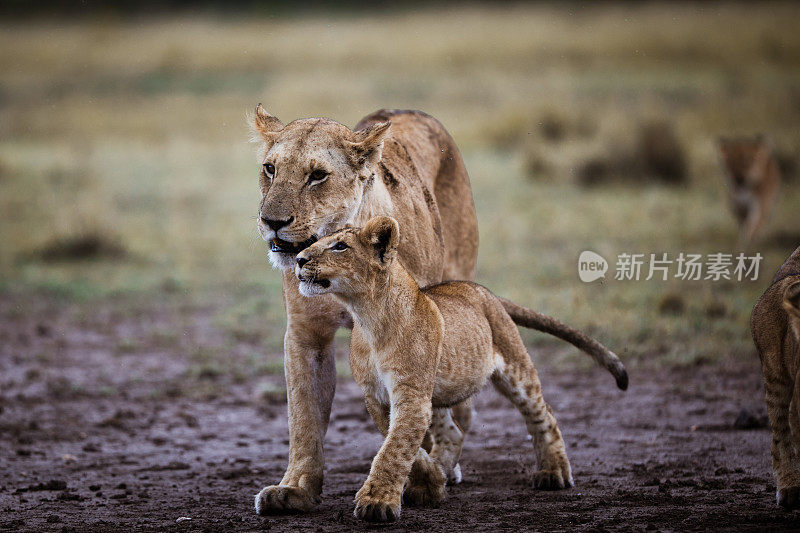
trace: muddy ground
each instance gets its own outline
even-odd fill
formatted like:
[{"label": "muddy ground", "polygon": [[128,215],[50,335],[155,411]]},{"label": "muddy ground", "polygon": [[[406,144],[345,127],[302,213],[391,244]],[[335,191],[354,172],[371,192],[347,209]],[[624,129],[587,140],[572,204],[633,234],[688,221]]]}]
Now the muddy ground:
[{"label": "muddy ground", "polygon": [[[100,304],[76,304],[53,298],[5,294],[0,303],[0,526],[11,531],[196,530],[350,531],[369,528],[352,518],[353,498],[381,441],[350,377],[340,379],[326,444],[327,464],[323,503],[310,515],[259,517],[252,512],[253,495],[264,485],[280,480],[287,456],[288,438],[285,405],[280,396],[281,375],[244,364],[262,339],[230,339],[213,323],[213,309],[197,305],[115,302]],[[547,399],[553,407],[567,443],[577,487],[559,492],[537,492],[531,488],[532,449],[520,417],[496,392],[486,389],[477,398],[477,416],[461,460],[465,482],[449,489],[448,499],[437,509],[404,508],[400,523],[376,529],[441,531],[506,529],[513,530],[635,529],[640,530],[733,529],[800,527],[800,513],[786,513],[775,506],[775,489],[769,461],[769,432],[763,425],[763,392],[756,360],[682,369],[640,366],[631,370],[631,390],[620,393],[605,372],[555,368],[544,353],[535,356]],[[742,409],[752,412],[757,429],[736,430],[733,423]]]}]

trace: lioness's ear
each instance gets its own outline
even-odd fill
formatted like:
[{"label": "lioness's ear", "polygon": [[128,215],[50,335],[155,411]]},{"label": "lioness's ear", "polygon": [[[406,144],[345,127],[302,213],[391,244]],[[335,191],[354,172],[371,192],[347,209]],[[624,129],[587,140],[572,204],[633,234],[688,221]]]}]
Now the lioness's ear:
[{"label": "lioness's ear", "polygon": [[284,126],[280,120],[266,112],[266,111],[260,103],[257,106],[252,120],[251,129],[256,139],[263,140],[270,142],[274,139],[275,135],[282,130]]},{"label": "lioness's ear", "polygon": [[354,132],[353,136],[353,140],[349,142],[349,150],[351,158],[356,166],[362,167],[368,164],[374,164],[381,160],[383,142],[391,126],[391,121],[386,121],[377,123],[366,129]]},{"label": "lioness's ear", "polygon": [[387,264],[391,262],[396,254],[396,250],[399,240],[399,226],[396,220],[390,217],[381,216],[370,219],[364,227],[361,233],[362,237],[373,250],[375,258],[383,264]]},{"label": "lioness's ear", "polygon": [[800,318],[800,281],[796,281],[785,288],[783,305],[787,312]]}]

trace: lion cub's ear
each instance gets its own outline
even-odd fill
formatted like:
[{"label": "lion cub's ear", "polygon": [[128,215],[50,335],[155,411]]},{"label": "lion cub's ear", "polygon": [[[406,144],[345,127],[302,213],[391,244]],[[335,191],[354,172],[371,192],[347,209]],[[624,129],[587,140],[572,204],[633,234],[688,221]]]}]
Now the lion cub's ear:
[{"label": "lion cub's ear", "polygon": [[365,243],[372,247],[374,256],[381,264],[386,265],[392,262],[396,254],[396,250],[399,240],[399,226],[396,220],[390,217],[381,216],[370,219],[366,224],[361,232],[361,236]]},{"label": "lion cub's ear", "polygon": [[351,158],[354,164],[358,167],[362,167],[375,164],[380,161],[382,153],[383,142],[391,126],[391,121],[386,121],[377,123],[364,130],[359,130],[353,133],[352,141],[346,142],[348,146]]},{"label": "lion cub's ear", "polygon": [[284,127],[280,120],[266,112],[266,111],[260,103],[256,107],[252,122],[251,127],[255,140],[263,140],[269,143],[273,142],[275,137]]},{"label": "lion cub's ear", "polygon": [[794,315],[795,317],[800,318],[800,281],[795,281],[785,289],[783,304],[784,308],[790,315]]}]

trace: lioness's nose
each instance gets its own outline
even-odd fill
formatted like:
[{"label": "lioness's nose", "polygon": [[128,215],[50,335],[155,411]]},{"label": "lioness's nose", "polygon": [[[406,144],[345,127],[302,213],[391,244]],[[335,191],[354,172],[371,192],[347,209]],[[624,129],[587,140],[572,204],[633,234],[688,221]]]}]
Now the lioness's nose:
[{"label": "lioness's nose", "polygon": [[296,261],[299,267],[302,268],[309,260],[306,258],[299,256],[297,256]]},{"label": "lioness's nose", "polygon": [[288,225],[294,220],[294,217],[292,216],[285,220],[277,220],[269,219],[263,215],[261,217],[262,222],[268,226],[274,231],[277,232],[279,229]]}]

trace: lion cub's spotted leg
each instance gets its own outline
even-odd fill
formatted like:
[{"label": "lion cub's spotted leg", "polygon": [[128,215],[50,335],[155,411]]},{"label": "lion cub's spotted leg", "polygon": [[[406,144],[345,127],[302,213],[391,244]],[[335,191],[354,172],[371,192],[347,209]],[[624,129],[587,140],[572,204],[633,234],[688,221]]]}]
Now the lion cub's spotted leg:
[{"label": "lion cub's spotted leg", "polygon": [[397,383],[390,393],[392,402],[389,428],[383,443],[372,464],[368,478],[357,493],[355,499],[356,506],[354,513],[357,518],[379,522],[396,520],[401,514],[401,499],[406,481],[416,460],[423,460],[427,453],[420,447],[431,422],[432,410],[430,398],[419,393],[417,384]]},{"label": "lion cub's spotted leg", "polygon": [[[418,452],[411,469],[403,495],[403,501],[409,505],[436,505],[445,499],[446,495],[445,489],[446,481],[442,467],[433,460],[425,448],[425,440],[423,444]],[[384,436],[388,435],[390,420],[390,409],[382,405],[374,398],[366,396],[365,401],[368,411],[379,429]],[[429,441],[429,447],[433,448],[433,441],[428,430],[424,439]]]},{"label": "lion cub's spotted leg", "polygon": [[566,488],[574,484],[564,442],[551,408],[543,399],[538,375],[518,334],[515,338],[508,336],[498,339],[503,345],[497,346],[496,369],[492,376],[493,385],[515,405],[524,418],[529,433],[532,437],[539,470],[534,477],[534,486],[539,489],[554,490]]},{"label": "lion cub's spotted leg", "polygon": [[[462,402],[453,406],[451,409],[452,417],[458,427],[463,434],[462,441],[463,446],[463,438],[469,430],[474,414],[473,401],[472,397]],[[452,472],[448,471],[448,484],[459,484],[462,480],[461,465],[457,462],[454,466]]]},{"label": "lion cub's spotted leg", "polygon": [[461,474],[458,462],[461,452],[464,439],[464,433],[454,418],[449,408],[433,409],[433,417],[431,428],[434,436],[433,443],[430,453],[431,457],[441,465],[448,477],[448,483],[456,484],[461,482]]}]

